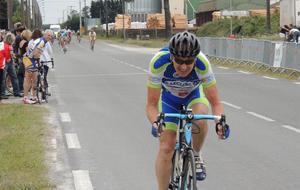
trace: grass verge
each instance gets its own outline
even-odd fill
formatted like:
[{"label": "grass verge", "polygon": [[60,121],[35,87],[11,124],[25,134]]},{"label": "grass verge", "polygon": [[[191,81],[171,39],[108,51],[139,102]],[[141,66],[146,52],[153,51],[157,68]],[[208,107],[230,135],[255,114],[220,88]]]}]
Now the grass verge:
[{"label": "grass verge", "polygon": [[125,39],[114,37],[110,37],[108,40],[106,37],[98,36],[98,39],[112,43],[119,44],[135,45],[144,47],[155,48],[160,48],[166,46],[168,44],[168,40],[160,38],[158,39],[140,40],[133,39],[129,39],[123,40]]},{"label": "grass verge", "polygon": [[43,190],[54,189],[54,187],[49,181],[47,176],[48,170],[45,160],[46,149],[45,146],[45,137],[47,133],[47,125],[45,122],[44,118],[48,112],[46,108],[41,107],[16,104],[0,104],[0,190]]}]

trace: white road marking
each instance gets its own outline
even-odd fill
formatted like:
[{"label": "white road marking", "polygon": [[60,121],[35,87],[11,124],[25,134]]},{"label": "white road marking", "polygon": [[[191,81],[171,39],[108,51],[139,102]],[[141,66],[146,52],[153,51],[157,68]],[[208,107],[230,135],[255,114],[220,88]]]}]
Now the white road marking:
[{"label": "white road marking", "polygon": [[222,69],[226,69],[226,70],[230,68],[227,67],[219,66],[218,68]]},{"label": "white road marking", "polygon": [[298,129],[294,127],[287,125],[283,125],[281,126],[287,129],[291,130],[300,134],[300,129]]},{"label": "white road marking", "polygon": [[56,78],[76,78],[91,77],[99,77],[114,76],[125,76],[140,75],[145,75],[145,73],[143,72],[141,73],[119,73],[103,74],[90,74],[74,75],[68,75],[56,76]]},{"label": "white road marking", "polygon": [[252,73],[245,71],[237,71],[240,73],[245,74],[249,74],[247,75],[251,74],[252,74]]},{"label": "white road marking", "polygon": [[62,122],[71,122],[71,118],[69,114],[70,113],[60,113],[60,117]]},{"label": "white road marking", "polygon": [[300,82],[294,82],[294,84],[300,85]]},{"label": "white road marking", "polygon": [[90,179],[89,172],[88,170],[73,170],[72,172],[74,180],[75,188],[77,190],[93,190],[93,187]]},{"label": "white road marking", "polygon": [[225,101],[222,101],[222,103],[233,108],[238,109],[243,109],[240,107]]},{"label": "white road marking", "polygon": [[262,77],[267,79],[274,80],[279,80],[277,78],[267,77],[269,76],[264,76]]},{"label": "white road marking", "polygon": [[57,149],[57,142],[55,138],[53,139],[51,139],[51,148],[56,149]]},{"label": "white road marking", "polygon": [[79,149],[81,148],[78,138],[77,134],[73,133],[66,133],[65,135],[66,137],[67,145],[69,149]]},{"label": "white road marking", "polygon": [[250,112],[248,111],[247,113],[254,116],[259,118],[270,122],[273,122],[276,121],[272,119],[262,115],[252,112]]}]

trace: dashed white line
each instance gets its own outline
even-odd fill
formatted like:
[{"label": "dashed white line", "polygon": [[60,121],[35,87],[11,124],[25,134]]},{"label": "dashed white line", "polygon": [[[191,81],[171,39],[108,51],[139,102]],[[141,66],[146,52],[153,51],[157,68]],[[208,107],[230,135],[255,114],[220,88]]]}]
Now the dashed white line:
[{"label": "dashed white line", "polygon": [[73,133],[66,133],[65,135],[67,143],[68,148],[71,149],[79,149],[81,148],[78,138],[77,134]]},{"label": "dashed white line", "polygon": [[250,112],[248,111],[247,113],[254,116],[259,118],[270,122],[273,122],[276,121],[272,119],[262,115],[252,112]]},{"label": "dashed white line", "polygon": [[74,180],[75,188],[77,190],[93,190],[93,186],[92,185],[89,174],[89,171],[85,170],[73,170],[72,172]]},{"label": "dashed white line", "polygon": [[281,126],[287,129],[291,130],[300,134],[300,129],[298,129],[294,127],[287,125],[283,125]]},{"label": "dashed white line", "polygon": [[274,80],[279,80],[277,78],[267,77],[269,76],[264,76],[262,77],[267,79]]},{"label": "dashed white line", "polygon": [[300,85],[300,82],[294,82],[294,84]]},{"label": "dashed white line", "polygon": [[238,109],[243,109],[240,107],[225,101],[222,101],[222,103],[233,108]]},{"label": "dashed white line", "polygon": [[70,113],[60,113],[60,117],[62,122],[71,122],[71,118],[69,114]]},{"label": "dashed white line", "polygon": [[252,74],[252,73],[245,71],[237,71],[240,73],[250,75],[248,74]]},{"label": "dashed white line", "polygon": [[218,68],[222,69],[226,69],[226,70],[230,68],[227,67],[219,66]]}]

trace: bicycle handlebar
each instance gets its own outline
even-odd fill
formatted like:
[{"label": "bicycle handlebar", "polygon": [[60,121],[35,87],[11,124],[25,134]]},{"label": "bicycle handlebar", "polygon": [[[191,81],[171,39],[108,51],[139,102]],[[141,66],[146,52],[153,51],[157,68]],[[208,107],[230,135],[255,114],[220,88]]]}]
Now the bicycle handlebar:
[{"label": "bicycle handlebar", "polygon": [[[190,111],[189,111],[186,113],[181,114],[177,113],[165,113],[161,112],[158,117],[157,120],[157,121],[159,125],[159,131],[162,131],[162,126],[164,123],[164,119],[167,117],[177,118],[191,122],[193,120],[216,120],[218,121],[215,127],[216,127],[216,133],[219,135],[220,130],[222,132],[222,136],[221,139],[226,139],[229,137],[230,131],[229,127],[226,123],[226,119],[225,115],[222,114],[221,116],[204,114],[194,114]],[[219,129],[218,125],[221,125],[221,129]]]},{"label": "bicycle handlebar", "polygon": [[184,114],[172,113],[163,113],[162,111],[158,117],[158,121],[163,121],[165,117],[169,117],[181,119],[186,120],[217,120],[221,121],[221,120],[225,122],[225,115],[217,116],[217,115],[199,114],[188,113]]},{"label": "bicycle handlebar", "polygon": [[52,57],[51,60],[52,61],[40,61],[41,64],[48,63],[52,62],[50,63],[52,63],[52,68],[54,68],[54,61]]}]

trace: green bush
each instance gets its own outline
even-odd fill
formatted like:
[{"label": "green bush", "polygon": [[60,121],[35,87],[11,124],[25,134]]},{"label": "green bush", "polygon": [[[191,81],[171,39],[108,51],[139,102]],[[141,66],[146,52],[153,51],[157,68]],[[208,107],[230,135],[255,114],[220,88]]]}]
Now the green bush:
[{"label": "green bush", "polygon": [[[234,18],[232,20],[232,24],[233,32],[238,26],[242,26],[242,28],[239,35],[241,35],[245,37],[252,37],[261,36],[266,34],[266,17],[260,17],[256,16],[258,17],[245,17],[240,19]],[[230,19],[222,19],[215,21],[206,23],[198,29],[197,34],[199,36],[221,37],[226,37],[230,35]],[[271,33],[276,35],[279,31],[279,23],[280,17],[277,13],[276,15],[272,15],[271,20]]]}]

